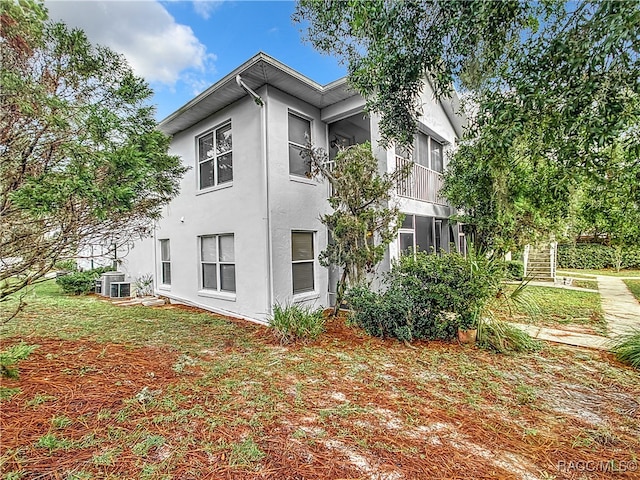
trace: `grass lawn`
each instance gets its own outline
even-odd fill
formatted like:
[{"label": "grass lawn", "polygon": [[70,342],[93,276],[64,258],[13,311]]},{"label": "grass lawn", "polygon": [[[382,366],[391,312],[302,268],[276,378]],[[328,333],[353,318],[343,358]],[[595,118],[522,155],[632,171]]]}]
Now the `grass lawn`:
[{"label": "grass lawn", "polygon": [[[438,342],[418,343],[411,348],[396,341],[373,339],[335,319],[317,343],[280,346],[266,327],[221,318],[195,309],[178,307],[118,307],[96,297],[64,297],[52,283],[41,286],[26,298],[28,305],[19,316],[1,328],[2,348],[22,341],[40,346],[20,366],[20,379],[2,381],[4,399],[0,409],[0,470],[5,478],[142,479],[329,479],[576,478],[570,465],[637,465],[640,448],[640,372],[615,361],[609,353],[547,346],[533,355],[497,355],[476,348]],[[612,476],[604,467],[580,478],[604,479]],[[637,478],[637,473],[627,466],[615,478]]]},{"label": "grass lawn", "polygon": [[614,269],[557,269],[557,275],[576,276],[581,274],[584,275],[599,275],[608,276],[631,277],[636,277],[640,278],[640,270],[636,269],[623,269],[618,272]]},{"label": "grass lawn", "polygon": [[623,280],[627,287],[638,301],[640,302],[640,279],[636,280],[635,280],[625,279],[627,280]]},{"label": "grass lawn", "polygon": [[601,306],[601,299],[599,294],[595,292],[586,292],[552,287],[536,286],[527,286],[523,295],[524,305],[519,305],[503,306],[497,310],[498,317],[502,319],[522,323],[532,323],[543,326],[564,329],[569,328],[587,333],[606,334],[607,326]]}]

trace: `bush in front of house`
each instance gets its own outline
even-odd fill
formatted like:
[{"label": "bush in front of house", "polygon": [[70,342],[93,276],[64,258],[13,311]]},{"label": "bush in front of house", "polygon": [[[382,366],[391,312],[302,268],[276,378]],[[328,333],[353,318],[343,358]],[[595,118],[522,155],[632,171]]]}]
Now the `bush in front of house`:
[{"label": "bush in front of house", "polygon": [[620,260],[620,268],[640,268],[640,247],[626,247],[619,251],[616,248],[599,244],[578,244],[574,245],[558,245],[558,266],[561,268],[584,269],[597,269],[616,268]]},{"label": "bush in front of house", "polygon": [[524,263],[521,261],[505,261],[506,278],[510,280],[522,280],[524,276]]},{"label": "bush in front of house", "polygon": [[456,252],[436,254],[418,252],[414,255],[404,255],[385,279],[383,291],[378,293],[362,286],[350,289],[347,299],[353,311],[352,316],[353,321],[371,335],[381,337],[391,337],[406,341],[423,339],[432,340],[450,340],[455,337],[458,328],[475,328],[489,300],[494,297],[504,275],[504,267],[500,261],[490,259],[483,255],[470,252],[466,257]]},{"label": "bush in front of house", "polygon": [[74,295],[80,295],[94,292],[95,288],[95,281],[104,273],[113,269],[106,267],[101,267],[96,269],[80,272],[78,270],[56,278],[56,282],[62,289],[64,293]]},{"label": "bush in front of house", "polygon": [[322,308],[314,309],[312,307],[297,305],[291,305],[283,306],[276,304],[273,309],[273,313],[269,321],[269,324],[275,336],[282,344],[286,344],[301,340],[316,340],[325,329],[325,317]]}]

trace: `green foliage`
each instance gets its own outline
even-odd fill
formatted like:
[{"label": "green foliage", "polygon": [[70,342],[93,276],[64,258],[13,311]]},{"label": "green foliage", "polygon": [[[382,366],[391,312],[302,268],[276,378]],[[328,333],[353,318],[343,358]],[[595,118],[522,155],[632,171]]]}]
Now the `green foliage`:
[{"label": "green foliage", "polygon": [[506,278],[510,280],[522,280],[524,276],[524,265],[522,261],[506,261],[505,264],[506,274]]},{"label": "green foliage", "polygon": [[617,338],[612,349],[613,352],[619,360],[632,366],[635,368],[640,369],[640,330],[635,330],[635,331]]},{"label": "green foliage", "polygon": [[286,344],[300,340],[316,340],[324,330],[325,326],[325,317],[322,309],[314,309],[307,306],[295,305],[288,305],[284,307],[278,304],[274,306],[272,317],[268,320],[275,336],[282,344]]},{"label": "green foliage", "polygon": [[167,154],[170,139],[156,129],[154,110],[147,102],[153,93],[143,79],[136,77],[122,56],[104,47],[92,45],[82,31],[48,20],[42,2],[1,0],[3,16],[1,36],[2,49],[0,109],[3,113],[0,126],[0,197],[2,258],[12,258],[0,272],[0,302],[43,276],[60,260],[71,258],[89,244],[114,242],[119,245],[149,233],[149,225],[161,215],[161,209],[179,192],[179,181],[186,170],[178,157]]},{"label": "green foliage", "polygon": [[91,293],[95,291],[95,281],[104,273],[112,269],[109,267],[101,267],[99,268],[82,272],[76,271],[56,278],[56,282],[66,294],[79,295]]},{"label": "green foliage", "polygon": [[339,150],[334,160],[333,168],[329,170],[326,166],[327,155],[323,150],[309,146],[303,152],[312,165],[312,173],[319,175],[329,181],[333,188],[333,193],[328,202],[334,212],[320,216],[322,223],[327,226],[333,240],[319,256],[320,264],[324,266],[338,266],[343,269],[342,278],[338,286],[337,308],[341,304],[344,290],[349,285],[355,285],[363,281],[366,273],[372,271],[383,258],[388,244],[395,239],[401,222],[401,214],[397,207],[390,207],[389,205],[396,178],[405,172],[399,171],[392,174],[379,174],[378,161],[372,153],[370,142]]},{"label": "green foliage", "polygon": [[501,321],[492,320],[480,322],[478,330],[478,344],[480,347],[495,351],[499,353],[518,352],[527,352],[540,350],[542,346],[541,342],[534,339],[528,334],[522,330],[505,322]]},{"label": "green foliage", "polygon": [[455,337],[458,327],[465,329],[475,327],[492,299],[501,291],[500,283],[504,275],[502,263],[471,251],[466,257],[458,253],[443,253],[438,255],[419,252],[403,256],[385,279],[385,291],[376,294],[362,285],[348,291],[348,300],[354,312],[352,320],[371,335],[383,337],[392,337],[408,341],[415,339],[436,339],[449,340]]},{"label": "green foliage", "polygon": [[[294,19],[309,21],[307,36],[316,49],[339,56],[348,66],[350,84],[366,98],[368,110],[381,114],[380,130],[384,138],[410,146],[420,112],[420,97],[426,76],[439,99],[452,91],[452,84],[463,91],[469,123],[459,147],[451,158],[443,192],[449,201],[464,212],[460,219],[473,231],[475,245],[501,251],[533,242],[552,233],[563,233],[577,219],[590,229],[601,229],[627,243],[639,237],[640,164],[637,160],[640,149],[640,44],[637,33],[640,26],[640,5],[637,1],[533,2],[440,1],[420,2],[355,1],[345,2],[300,1]],[[581,217],[581,207],[589,212]]]},{"label": "green foliage", "polygon": [[19,378],[19,373],[15,365],[20,361],[28,358],[31,354],[38,346],[36,345],[28,345],[22,342],[0,351],[0,377],[15,378]]},{"label": "green foliage", "polygon": [[503,55],[518,38],[521,29],[531,26],[528,3],[515,1],[491,2],[479,1],[390,2],[382,0],[361,0],[346,2],[321,2],[313,0],[303,0],[298,3],[294,19],[306,23],[308,39],[317,50],[342,59],[347,66],[351,85],[366,99],[369,111],[382,114],[380,126],[382,136],[388,140],[396,140],[405,145],[411,145],[418,115],[421,109],[417,99],[426,73],[439,96],[450,93],[453,81],[462,76],[469,80],[482,78],[482,71],[491,71]]},{"label": "green foliage", "polygon": [[232,466],[251,466],[266,456],[266,454],[262,451],[257,443],[252,438],[248,438],[238,443],[233,443],[229,457],[229,464]]},{"label": "green foliage", "polygon": [[590,269],[621,268],[640,268],[640,247],[636,246],[623,247],[619,247],[620,249],[599,244],[587,244],[563,245],[558,245],[558,268]]}]

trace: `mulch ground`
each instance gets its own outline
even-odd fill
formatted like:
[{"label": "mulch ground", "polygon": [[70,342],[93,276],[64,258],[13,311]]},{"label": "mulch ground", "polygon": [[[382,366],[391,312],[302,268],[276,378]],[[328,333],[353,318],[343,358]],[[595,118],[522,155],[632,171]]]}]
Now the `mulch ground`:
[{"label": "mulch ground", "polygon": [[[166,475],[151,472],[144,478],[297,479],[369,479],[384,480],[444,478],[540,479],[539,472],[568,459],[588,465],[603,461],[603,449],[578,448],[561,440],[564,436],[587,428],[580,419],[566,417],[558,422],[553,436],[527,438],[512,423],[503,424],[472,408],[439,409],[437,401],[419,411],[391,392],[381,392],[379,378],[364,370],[357,382],[343,380],[342,373],[327,364],[326,386],[308,385],[305,393],[309,413],[301,413],[292,394],[280,399],[275,416],[265,424],[257,443],[265,456],[256,467],[247,468],[229,463],[229,449],[212,450],[203,446],[239,443],[252,434],[247,422],[237,422],[233,418],[212,427],[205,416],[170,422],[152,422],[156,412],[145,406],[145,396],[172,390],[187,376],[194,382],[205,374],[198,366],[187,366],[179,375],[173,368],[181,355],[172,349],[31,337],[28,343],[40,345],[33,354],[19,365],[20,379],[1,381],[5,388],[21,388],[20,393],[0,404],[2,473],[21,471],[24,478],[141,478],[145,471],[133,440],[137,432],[157,434],[171,441],[161,446],[150,446],[144,464],[171,465]],[[329,348],[338,344],[347,351],[366,344],[369,349],[393,347],[399,365],[414,350],[397,348],[397,342],[372,339],[338,321],[332,321],[320,342]],[[343,398],[369,399],[370,413],[359,415],[357,426],[349,416],[321,422],[317,414],[337,402],[330,399],[337,391]],[[48,434],[62,438],[51,419],[73,419],[63,430],[65,442],[72,442],[73,447],[47,448],[41,439]],[[575,470],[559,471],[554,478],[611,478],[612,472]],[[393,390],[426,397],[430,393],[417,389],[415,381],[398,374]],[[266,328],[256,327],[253,336],[264,344],[279,348]],[[395,413],[399,407],[416,414],[414,425],[399,424]],[[606,458],[628,460],[626,447],[617,450],[611,445]],[[182,401],[180,409],[198,408],[201,402],[196,394]],[[532,408],[521,421],[535,426],[541,415]],[[640,478],[640,471],[617,472],[615,478]],[[628,444],[631,440],[619,436],[601,439],[604,446],[606,441]],[[446,350],[461,348],[455,345],[433,344],[430,348]],[[291,356],[305,345],[285,347]],[[358,442],[358,430],[367,440],[366,446]],[[284,391],[291,388],[284,379],[279,387]],[[84,476],[71,477],[68,472],[81,472]],[[256,413],[247,407],[247,420]],[[242,417],[242,410],[234,410],[233,416]],[[116,451],[115,459],[109,460],[108,453]],[[640,413],[636,409],[631,414],[635,419]],[[130,443],[122,443],[126,435]]]}]

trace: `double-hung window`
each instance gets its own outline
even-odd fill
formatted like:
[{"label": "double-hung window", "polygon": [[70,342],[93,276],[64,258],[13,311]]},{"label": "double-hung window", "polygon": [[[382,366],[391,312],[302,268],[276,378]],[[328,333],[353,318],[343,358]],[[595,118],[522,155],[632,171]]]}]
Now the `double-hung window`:
[{"label": "double-hung window", "polygon": [[289,171],[291,175],[309,177],[311,173],[311,165],[308,159],[303,158],[301,154],[307,143],[311,141],[311,122],[308,120],[290,112],[288,115],[288,130],[289,152]]},{"label": "double-hung window", "polygon": [[161,283],[165,285],[171,285],[171,269],[170,246],[170,239],[163,239],[159,240],[160,244],[161,262]]},{"label": "double-hung window", "polygon": [[205,290],[232,292],[236,292],[234,234],[227,234],[225,235],[209,235],[200,237],[201,288]]},{"label": "double-hung window", "polygon": [[232,136],[231,123],[229,122],[211,131],[204,134],[197,139],[198,157],[199,189],[204,189],[229,182],[233,181],[232,140]]},{"label": "double-hung window", "polygon": [[299,232],[294,231],[291,235],[292,259],[293,294],[297,294],[307,292],[312,292],[315,288],[314,265],[315,260],[314,253],[314,232]]}]

